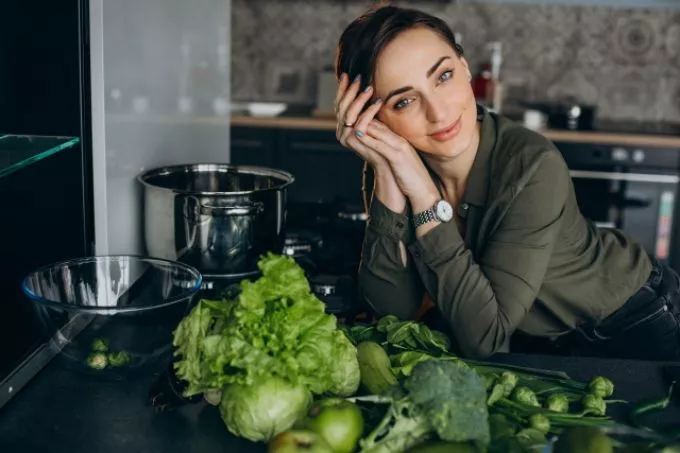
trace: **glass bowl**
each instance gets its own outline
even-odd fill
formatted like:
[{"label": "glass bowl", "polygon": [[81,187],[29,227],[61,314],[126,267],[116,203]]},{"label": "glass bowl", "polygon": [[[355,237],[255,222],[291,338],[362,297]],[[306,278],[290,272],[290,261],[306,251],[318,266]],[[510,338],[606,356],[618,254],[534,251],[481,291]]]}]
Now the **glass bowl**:
[{"label": "glass bowl", "polygon": [[177,262],[138,256],[96,256],[65,261],[41,267],[26,277],[22,284],[23,292],[28,296],[43,326],[50,347],[59,360],[70,367],[89,373],[112,378],[123,378],[138,370],[165,366],[172,355],[172,333],[181,320],[191,309],[202,284],[202,275],[193,267]]}]

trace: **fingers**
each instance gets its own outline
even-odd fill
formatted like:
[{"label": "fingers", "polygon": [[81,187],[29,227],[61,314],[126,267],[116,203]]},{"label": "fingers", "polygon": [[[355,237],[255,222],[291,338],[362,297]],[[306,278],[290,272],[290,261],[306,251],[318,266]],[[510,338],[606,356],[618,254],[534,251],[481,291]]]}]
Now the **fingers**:
[{"label": "fingers", "polygon": [[365,137],[361,139],[351,132],[347,134],[344,145],[351,149],[363,159],[375,168],[376,165],[385,164],[386,160],[376,150],[371,148],[369,144],[362,142]]},{"label": "fingers", "polygon": [[388,145],[392,148],[396,149],[400,149],[409,144],[403,138],[392,131],[385,125],[376,119],[372,119],[369,123],[366,132],[370,137]]},{"label": "fingers", "polygon": [[360,135],[366,132],[369,125],[376,115],[380,110],[383,104],[381,98],[376,98],[364,112],[360,116],[356,122],[354,126],[355,133]]},{"label": "fingers", "polygon": [[343,117],[345,125],[355,125],[359,117],[367,103],[370,99],[373,93],[373,87],[369,85],[359,94],[349,106]]},{"label": "fingers", "polygon": [[361,155],[370,155],[370,153],[388,161],[390,161],[390,157],[392,157],[393,152],[390,152],[391,148],[390,146],[380,140],[365,134],[364,135],[358,134],[351,134],[346,140],[348,145],[357,150],[361,149]]},{"label": "fingers", "polygon": [[359,93],[360,83],[360,78],[361,77],[357,76],[340,97],[337,104],[336,117],[339,122],[344,124],[347,120],[346,115],[349,108],[356,99]]}]

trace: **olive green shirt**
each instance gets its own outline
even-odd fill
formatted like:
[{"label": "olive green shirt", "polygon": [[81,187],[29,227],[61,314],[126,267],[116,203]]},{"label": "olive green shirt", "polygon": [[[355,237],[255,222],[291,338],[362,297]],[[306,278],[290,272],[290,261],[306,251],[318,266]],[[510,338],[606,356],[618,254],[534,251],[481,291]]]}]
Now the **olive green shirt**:
[{"label": "olive green shirt", "polygon": [[[372,197],[359,271],[360,294],[379,315],[392,314],[403,319],[411,319],[420,307],[426,291],[442,315],[461,354],[471,357],[485,357],[507,349],[511,335],[518,330],[532,336],[556,337],[585,322],[597,323],[621,307],[648,279],[651,271],[651,261],[641,246],[616,229],[599,229],[579,211],[569,172],[561,154],[548,139],[509,120],[484,110],[482,119],[480,143],[462,200],[454,209],[466,222],[466,237],[462,237],[454,221],[439,224],[421,238],[416,238],[409,213],[395,213],[386,208],[376,197]],[[408,250],[405,266],[399,248],[401,241]]]}]

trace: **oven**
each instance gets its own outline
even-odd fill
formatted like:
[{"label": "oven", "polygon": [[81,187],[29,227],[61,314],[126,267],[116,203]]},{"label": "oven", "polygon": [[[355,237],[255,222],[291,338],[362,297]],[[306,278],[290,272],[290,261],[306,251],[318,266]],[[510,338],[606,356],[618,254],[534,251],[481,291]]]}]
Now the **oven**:
[{"label": "oven", "polygon": [[680,257],[675,231],[679,225],[677,207],[678,188],[680,180],[678,173],[680,157],[680,149],[576,143],[556,143],[569,167],[579,206],[583,214],[601,228],[613,228],[620,229],[644,247],[649,254],[677,269],[677,262]]}]

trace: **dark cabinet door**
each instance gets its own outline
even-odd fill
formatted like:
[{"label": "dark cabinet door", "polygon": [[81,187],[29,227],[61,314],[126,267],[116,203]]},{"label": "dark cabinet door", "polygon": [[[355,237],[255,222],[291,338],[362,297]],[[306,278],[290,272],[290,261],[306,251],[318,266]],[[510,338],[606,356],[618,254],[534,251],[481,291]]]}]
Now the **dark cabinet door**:
[{"label": "dark cabinet door", "polygon": [[338,143],[334,131],[298,130],[287,130],[281,132],[280,167],[292,173],[296,179],[295,183],[290,187],[289,196],[292,201],[301,202],[317,202],[342,201],[358,205],[362,204],[361,187],[363,161],[355,154]]},{"label": "dark cabinet door", "polygon": [[249,127],[232,127],[230,141],[230,163],[237,165],[250,165],[270,167],[277,167],[276,142],[278,131],[274,129],[268,129]]}]

